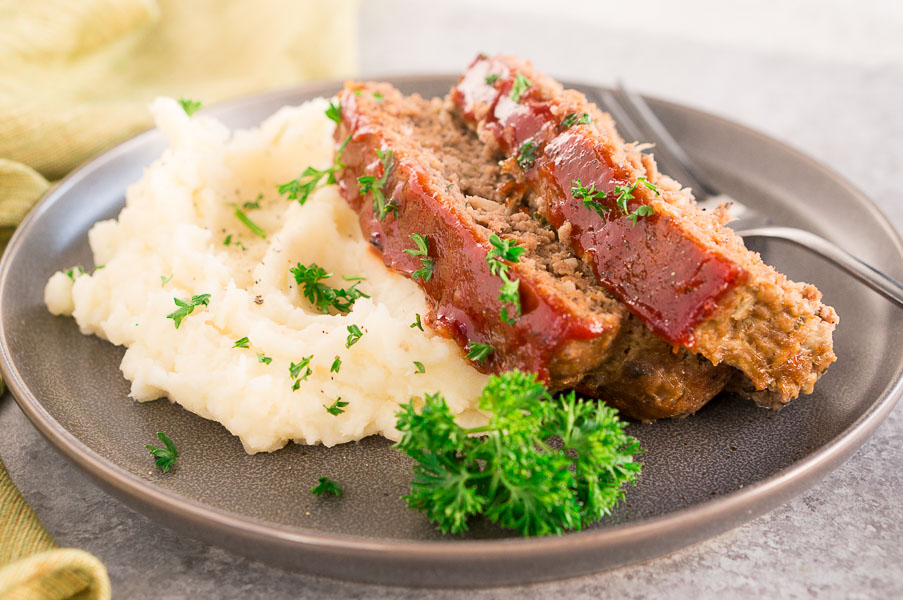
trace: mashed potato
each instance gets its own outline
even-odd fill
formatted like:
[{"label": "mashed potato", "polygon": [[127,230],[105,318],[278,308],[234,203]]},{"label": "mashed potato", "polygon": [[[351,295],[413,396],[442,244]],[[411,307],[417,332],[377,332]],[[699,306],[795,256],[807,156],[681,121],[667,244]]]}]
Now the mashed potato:
[{"label": "mashed potato", "polygon": [[[120,369],[131,384],[131,396],[140,402],[167,397],[200,416],[218,421],[242,441],[247,452],[273,451],[292,439],[298,443],[334,445],[378,433],[396,439],[395,418],[399,403],[440,389],[462,424],[478,424],[484,419],[474,405],[487,377],[473,369],[453,341],[410,325],[427,311],[426,299],[415,283],[387,269],[361,236],[356,217],[332,185],[317,190],[303,206],[279,196],[276,185],[294,179],[308,164],[322,169],[332,164],[332,122],[323,114],[328,102],[321,99],[281,110],[256,129],[231,133],[213,118],[190,117],[171,99],[158,99],[151,108],[158,125],[172,145],[127,192],[127,204],[117,219],[97,223],[88,235],[97,269],[91,274],[56,272],[45,288],[45,301],[52,314],[74,316],[81,330],[127,347]],[[289,270],[298,264],[315,263],[334,275],[322,282],[335,288],[353,285],[342,277],[365,277],[357,287],[371,297],[358,299],[347,315],[324,315],[308,302]],[[185,300],[209,293],[209,304],[196,306],[177,328],[168,315],[177,309],[173,299]],[[312,355],[311,374],[294,389],[289,365]],[[237,217],[237,208],[266,233],[263,239]],[[357,325],[363,335],[348,348],[349,326]],[[339,398],[347,404],[337,416],[327,411]],[[248,337],[248,348],[234,347],[237,340]]]}]

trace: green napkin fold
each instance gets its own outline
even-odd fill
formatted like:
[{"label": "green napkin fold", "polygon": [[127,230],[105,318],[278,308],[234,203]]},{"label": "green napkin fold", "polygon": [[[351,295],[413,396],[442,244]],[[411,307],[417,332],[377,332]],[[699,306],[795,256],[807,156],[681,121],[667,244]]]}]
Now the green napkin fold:
[{"label": "green napkin fold", "polygon": [[105,568],[101,562],[89,553],[76,549],[60,549],[15,487],[4,465],[0,461],[0,597],[4,600],[54,600],[58,599],[105,600],[111,597],[110,582]]}]

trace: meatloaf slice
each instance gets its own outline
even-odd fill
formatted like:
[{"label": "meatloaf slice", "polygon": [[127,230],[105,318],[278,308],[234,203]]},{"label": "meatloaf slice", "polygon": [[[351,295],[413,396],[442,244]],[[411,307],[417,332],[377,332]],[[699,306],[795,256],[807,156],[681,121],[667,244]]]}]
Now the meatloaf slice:
[{"label": "meatloaf slice", "polygon": [[[442,101],[403,96],[388,84],[350,83],[340,95],[342,118],[335,135],[341,169],[335,177],[343,195],[360,216],[361,228],[389,266],[417,280],[427,294],[433,308],[425,321],[457,340],[462,347],[473,351],[473,343],[491,345],[492,353],[474,364],[483,371],[499,372],[516,368],[535,372],[555,390],[578,387],[596,394],[610,394],[625,414],[645,420],[694,412],[725,386],[731,369],[716,367],[684,350],[676,352],[652,334],[598,283],[587,265],[575,257],[550,226],[516,209],[525,187],[501,171],[497,147],[487,147],[465,124],[445,109]],[[505,281],[486,259],[493,250],[492,236],[525,249],[516,262],[505,259],[505,279],[516,282],[520,308],[498,297]],[[414,235],[423,236],[426,253],[413,240]]]},{"label": "meatloaf slice", "polygon": [[703,212],[695,206],[690,191],[658,172],[653,158],[624,143],[616,131],[613,121],[580,93],[563,87],[517,58],[479,56],[461,78],[449,98],[461,116],[487,144],[510,157],[505,168],[528,188],[524,201],[555,228],[578,256],[590,265],[599,282],[664,341],[702,355],[713,363],[730,365],[743,373],[742,389],[763,405],[777,408],[802,393],[811,393],[814,383],[834,360],[832,333],[838,318],[834,310],[820,302],[821,295],[814,286],[790,281],[744,247],[741,238],[724,226],[722,215]]}]

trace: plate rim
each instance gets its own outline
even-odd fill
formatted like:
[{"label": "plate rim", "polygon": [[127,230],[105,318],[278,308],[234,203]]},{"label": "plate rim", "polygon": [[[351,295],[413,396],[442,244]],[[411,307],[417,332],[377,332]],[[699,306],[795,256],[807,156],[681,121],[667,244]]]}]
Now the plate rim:
[{"label": "plate rim", "polygon": [[[92,450],[55,420],[25,384],[8,346],[4,325],[0,320],[0,372],[21,410],[54,448],[116,496],[142,512],[164,513],[202,528],[223,528],[227,533],[252,541],[274,541],[296,547],[352,553],[359,557],[410,561],[409,565],[448,561],[471,562],[498,558],[500,551],[513,561],[553,554],[572,555],[616,543],[621,539],[682,534],[692,541],[663,548],[656,557],[732,528],[769,511],[825,476],[861,447],[892,410],[903,394],[903,362],[892,379],[860,417],[819,449],[766,478],[741,489],[673,512],[630,523],[548,537],[477,540],[442,539],[418,541],[324,533],[288,525],[281,525],[209,506],[158,486],[126,470]],[[44,195],[15,231],[0,262],[0,315],[3,311],[3,292],[9,284],[9,271],[19,249],[34,223],[74,185],[108,162],[120,158],[158,133],[153,128],[120,143],[71,172]],[[896,254],[903,262],[903,238],[879,208],[851,182],[824,163],[778,139],[733,120],[691,106],[650,96],[651,101],[693,114],[766,141],[814,167],[853,197],[893,241]],[[303,84],[246,96],[212,105],[202,111],[212,116],[256,102],[270,103],[282,97],[328,93],[342,86],[341,79]],[[457,76],[441,74],[370,77],[398,84],[454,80]],[[708,523],[719,523],[712,531],[687,536],[687,530]],[[563,82],[566,87],[605,89],[595,84]],[[540,580],[539,575],[514,580]]]}]

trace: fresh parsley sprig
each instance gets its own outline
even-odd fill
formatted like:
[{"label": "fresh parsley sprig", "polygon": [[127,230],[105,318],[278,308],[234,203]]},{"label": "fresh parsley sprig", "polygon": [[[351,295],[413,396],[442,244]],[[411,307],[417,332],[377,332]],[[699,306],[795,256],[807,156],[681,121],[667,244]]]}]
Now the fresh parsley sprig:
[{"label": "fresh parsley sprig", "polygon": [[355,301],[360,297],[368,298],[370,296],[356,288],[364,278],[355,278],[359,280],[348,288],[332,288],[320,282],[333,276],[313,262],[309,267],[298,262],[296,267],[289,269],[298,285],[303,287],[303,295],[324,314],[329,314],[330,307],[343,314],[350,312]]},{"label": "fresh parsley sprig", "polygon": [[390,175],[395,166],[394,150],[390,149],[385,150],[377,149],[376,153],[383,167],[383,174],[378,178],[370,175],[357,178],[362,196],[372,192],[373,200],[373,214],[382,222],[390,212],[397,217],[398,213],[398,207],[391,199],[387,201],[385,194],[385,189]]},{"label": "fresh parsley sprig", "polygon": [[501,279],[502,284],[498,298],[502,304],[512,304],[514,308],[514,316],[510,315],[507,306],[503,306],[500,317],[504,323],[513,324],[521,314],[521,306],[519,290],[519,280],[509,278],[508,271],[511,263],[516,263],[520,261],[520,256],[525,249],[516,245],[516,241],[508,239],[503,240],[493,233],[489,239],[492,247],[486,257],[486,261],[489,265],[491,273]]},{"label": "fresh parsley sprig", "polygon": [[[298,363],[290,362],[289,371],[291,378],[295,380],[292,386],[292,390],[295,391],[300,388],[300,382],[306,380],[312,372],[309,365],[314,355],[309,356],[301,358],[303,359]],[[302,369],[306,369],[304,373],[301,373]]]},{"label": "fresh parsley sprig", "polygon": [[622,484],[634,482],[641,468],[634,458],[641,450],[637,440],[626,434],[616,411],[606,405],[577,398],[574,391],[554,399],[535,375],[512,371],[490,378],[479,399],[480,408],[492,414],[487,426],[468,429],[458,426],[441,394],[426,394],[422,409],[416,412],[413,399],[401,407],[396,426],[402,435],[395,447],[415,460],[410,492],[405,498],[410,507],[421,511],[443,532],[459,533],[467,530],[470,520],[479,514],[504,528],[513,529],[525,536],[557,534],[570,529],[580,529],[607,515],[623,496]]},{"label": "fresh parsley sprig", "polygon": [[163,473],[168,473],[178,459],[179,453],[171,439],[164,432],[158,432],[157,436],[164,444],[164,448],[158,448],[149,444],[144,447],[149,450],[151,455],[155,457],[155,465],[162,470]]},{"label": "fresh parsley sprig", "polygon": [[596,184],[592,184],[587,188],[583,186],[580,179],[573,181],[571,190],[572,194],[575,199],[582,199],[583,205],[594,211],[600,216],[604,216],[604,213],[610,211],[610,207],[598,201],[605,199],[607,195],[604,191],[594,189]]},{"label": "fresh parsley sprig", "polygon": [[175,328],[178,329],[183,319],[192,313],[195,307],[203,305],[205,306],[209,305],[210,294],[202,294],[193,296],[188,300],[184,301],[174,297],[173,299],[178,308],[165,317],[173,319]]},{"label": "fresh parsley sprig", "polygon": [[326,116],[337,124],[341,124],[342,120],[342,106],[340,101],[335,103],[330,99],[329,105],[325,112]]},{"label": "fresh parsley sprig", "polygon": [[533,84],[519,72],[516,75],[515,80],[510,93],[510,97],[515,103],[519,103],[522,98],[527,92],[528,88]]},{"label": "fresh parsley sprig", "polygon": [[421,279],[425,282],[429,281],[433,274],[435,260],[428,258],[429,244],[427,237],[415,232],[409,237],[414,241],[416,248],[403,250],[403,252],[415,257],[419,256],[421,261],[421,268],[414,271],[411,276],[414,279]]},{"label": "fresh parsley sprig", "polygon": [[346,348],[349,348],[353,345],[359,341],[363,334],[362,330],[357,326],[357,325],[353,324],[347,327],[348,334],[346,342]]},{"label": "fresh parsley sprig", "polygon": [[566,130],[578,124],[588,124],[592,122],[589,113],[583,113],[579,115],[575,112],[571,112],[565,116],[560,125],[560,130]]},{"label": "fresh parsley sprig", "polygon": [[184,98],[180,98],[178,101],[180,105],[184,111],[188,116],[191,116],[201,108],[203,102]]},{"label": "fresh parsley sprig", "polygon": [[489,344],[485,344],[469,341],[467,347],[466,358],[478,363],[484,362],[488,356],[494,352],[493,346]]},{"label": "fresh parsley sprig", "polygon": [[343,489],[341,484],[325,476],[323,476],[318,479],[318,484],[311,490],[313,494],[319,496],[328,495],[332,495],[342,499],[343,493]]},{"label": "fresh parsley sprig", "polygon": [[349,403],[348,401],[343,401],[339,396],[333,403],[333,404],[328,407],[324,404],[323,406],[330,415],[337,416],[345,412],[344,407],[348,407]]},{"label": "fresh parsley sprig", "polygon": [[532,141],[527,141],[519,149],[516,159],[516,163],[521,170],[526,170],[530,168],[534,165],[536,158],[537,145]]}]

